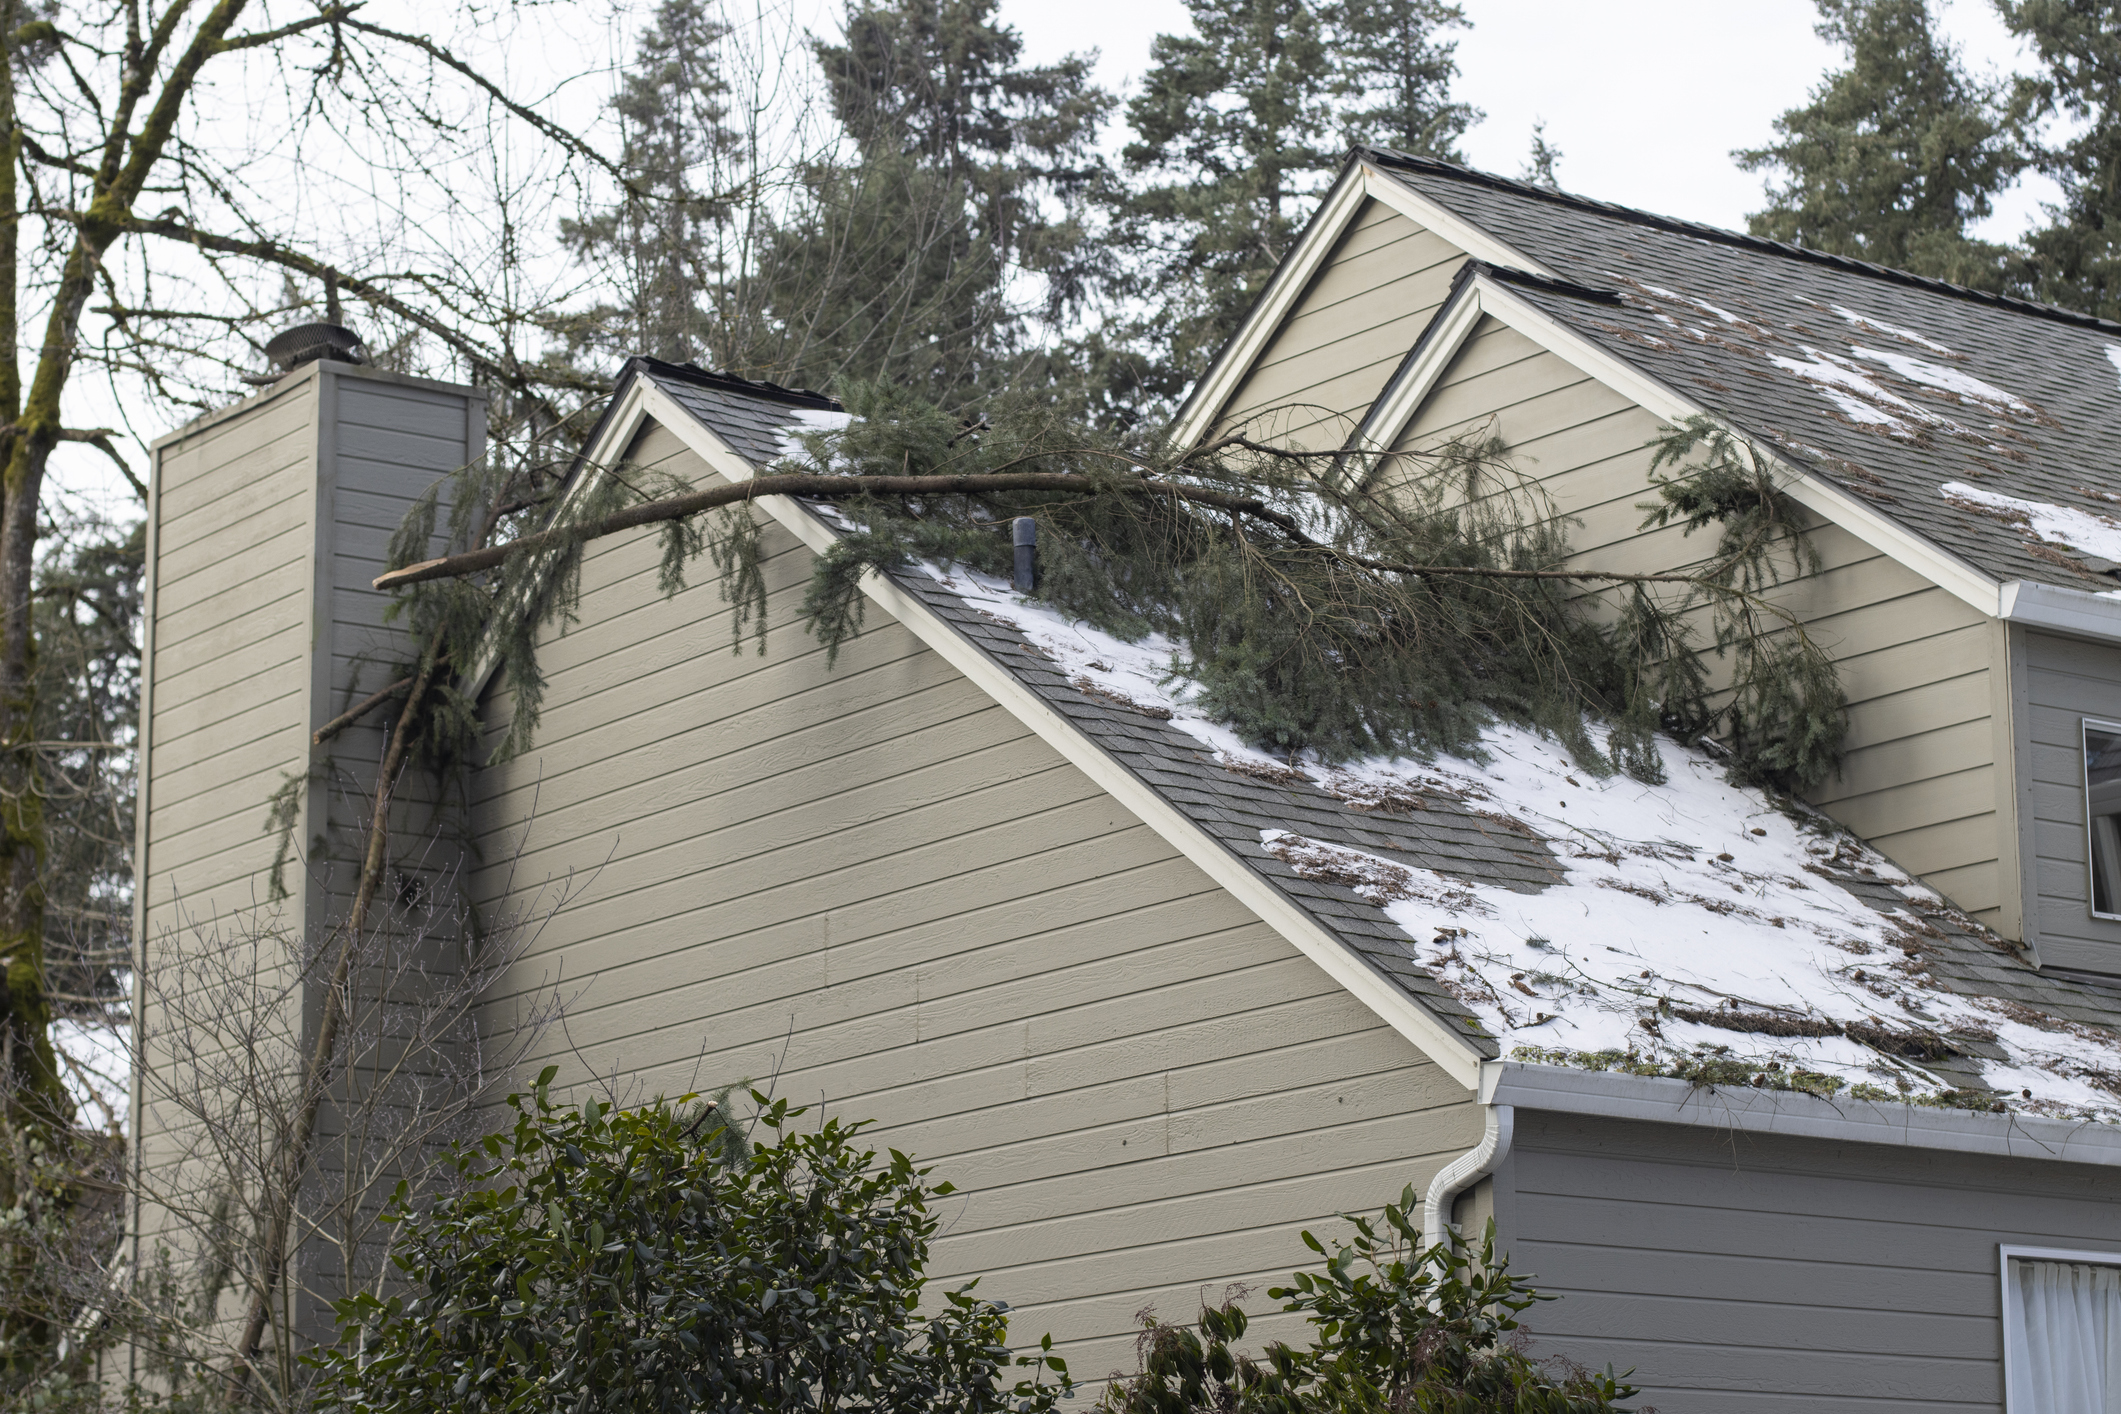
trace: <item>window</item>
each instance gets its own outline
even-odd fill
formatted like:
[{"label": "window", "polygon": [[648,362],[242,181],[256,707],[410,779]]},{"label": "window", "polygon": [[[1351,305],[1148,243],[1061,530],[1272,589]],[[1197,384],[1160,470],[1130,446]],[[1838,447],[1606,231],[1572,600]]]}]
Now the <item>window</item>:
[{"label": "window", "polygon": [[2121,1253],[2092,1253],[2005,1247],[2001,1249],[2006,1395],[2008,1414],[2121,1414]]},{"label": "window", "polygon": [[2106,917],[2121,917],[2121,725],[2084,719],[2083,734],[2091,909],[2093,914]]}]

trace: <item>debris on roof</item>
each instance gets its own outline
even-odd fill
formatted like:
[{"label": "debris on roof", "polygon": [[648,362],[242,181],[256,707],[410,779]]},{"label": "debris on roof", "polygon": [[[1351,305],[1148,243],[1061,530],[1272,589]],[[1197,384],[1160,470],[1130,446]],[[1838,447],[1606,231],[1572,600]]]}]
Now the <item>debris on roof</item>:
[{"label": "debris on roof", "polygon": [[2121,563],[2121,521],[2096,512],[2004,495],[1960,482],[1944,482],[1938,490],[1948,502],[2020,528],[2031,538],[2115,563]]},{"label": "debris on roof", "polygon": [[[929,565],[916,570],[985,618],[1012,626],[1080,692],[1168,721],[1237,775],[1313,785],[1354,811],[1421,809],[1423,799],[1449,798],[1503,828],[1545,841],[1561,862],[1562,880],[1545,888],[1459,876],[1417,861],[1318,837],[1299,821],[1258,830],[1262,850],[1308,882],[1345,889],[1397,924],[1405,953],[1467,1009],[1509,1059],[1909,1101],[2121,1122],[2121,1035],[2005,993],[1983,996],[1937,966],[1948,925],[1957,939],[1982,932],[1928,889],[1817,813],[1726,782],[1722,766],[1700,749],[1662,741],[1667,784],[1589,776],[1556,742],[1501,724],[1484,734],[1486,759],[1371,759],[1334,767],[1262,754],[1199,712],[1166,639],[1129,643],[1062,616],[985,575]],[[2037,977],[1991,936],[1995,961]]]}]

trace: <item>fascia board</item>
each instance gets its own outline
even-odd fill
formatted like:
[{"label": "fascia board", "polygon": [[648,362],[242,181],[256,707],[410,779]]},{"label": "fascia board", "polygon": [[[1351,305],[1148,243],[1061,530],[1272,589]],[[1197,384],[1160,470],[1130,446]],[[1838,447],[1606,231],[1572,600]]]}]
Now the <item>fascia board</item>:
[{"label": "fascia board", "polygon": [[[1829,520],[1989,616],[1999,613],[1999,585],[1995,580],[1844,491],[1821,481],[1768,447],[1757,448],[1787,477],[1782,489],[1791,499]],[[1483,277],[1474,281],[1484,311],[1668,423],[1677,423],[1691,416],[1715,415],[1708,409],[1546,313],[1503,284]]]},{"label": "fascia board", "polygon": [[2009,581],[2000,587],[1998,616],[2006,621],[2040,629],[2106,642],[2121,642],[2121,600],[2105,594],[2025,581]]},{"label": "fascia board", "polygon": [[1481,227],[1431,199],[1394,175],[1390,169],[1364,160],[1364,194],[1440,236],[1471,257],[1490,264],[1525,270],[1552,278],[1560,278],[1555,271]]},{"label": "fascia board", "polygon": [[1481,294],[1477,282],[1462,287],[1455,298],[1449,301],[1425,330],[1409,361],[1399,370],[1362,421],[1348,446],[1352,453],[1389,451],[1423,404],[1482,318]]},{"label": "fascia board", "polygon": [[[1283,893],[1088,738],[1056,708],[1037,695],[929,607],[888,578],[870,570],[862,579],[863,593],[1146,824],[1467,1089],[1477,1086],[1483,1056],[1434,1015],[1335,937]],[[679,437],[715,471],[735,483],[750,480],[757,473],[748,461],[668,396],[651,386],[644,399],[645,412]],[[753,502],[815,553],[825,553],[835,541],[835,532],[807,508],[784,496],[767,496]]]},{"label": "fascia board", "polygon": [[1309,284],[1311,279],[1360,209],[1365,193],[1364,164],[1352,163],[1347,166],[1226,347],[1188,395],[1174,420],[1171,440],[1176,447],[1188,447],[1205,434]]},{"label": "fascia board", "polygon": [[1685,1080],[1492,1061],[1483,1064],[1479,1089],[1481,1103],[1608,1118],[2012,1158],[2121,1167],[2121,1127],[2013,1114],[2002,1115],[1745,1088],[1699,1086]]}]

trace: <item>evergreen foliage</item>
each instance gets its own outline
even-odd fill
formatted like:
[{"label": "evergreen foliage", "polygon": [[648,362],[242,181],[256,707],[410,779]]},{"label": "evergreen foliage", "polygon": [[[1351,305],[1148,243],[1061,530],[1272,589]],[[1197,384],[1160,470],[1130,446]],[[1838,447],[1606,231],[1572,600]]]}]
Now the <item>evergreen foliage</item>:
[{"label": "evergreen foliage", "polygon": [[1991,213],[1994,198],[2027,164],[1997,85],[1974,78],[1938,30],[1927,0],[1819,0],[1818,34],[1848,51],[1849,67],[1828,75],[1804,107],[1789,110],[1775,121],[1776,143],[1733,154],[1744,169],[1782,174],[1768,193],[1770,204],[1748,221],[1752,233],[1986,289],[2003,289],[2013,271],[2008,249],[1969,237],[1966,227]]},{"label": "evergreen foliage", "polygon": [[1380,145],[1411,154],[1463,161],[1456,142],[1484,116],[1477,107],[1452,98],[1449,88],[1458,75],[1454,43],[1438,39],[1442,32],[1467,25],[1462,7],[1434,0],[1332,0],[1323,11],[1343,146]]},{"label": "evergreen foliage", "polygon": [[859,1144],[862,1123],[796,1124],[806,1112],[754,1092],[767,1142],[732,1152],[721,1107],[692,1108],[692,1098],[622,1110],[596,1101],[565,1107],[549,1097],[550,1068],[527,1095],[513,1096],[513,1127],[451,1155],[458,1188],[422,1211],[400,1191],[393,1256],[406,1290],[385,1300],[368,1293],[339,1305],[343,1344],[321,1354],[320,1407],[356,1414],[570,1410],[574,1414],[673,1414],[677,1411],[934,1411],[938,1414],[1044,1414],[1070,1387],[1048,1337],[1039,1353],[1015,1358],[1007,1345],[1007,1307],[973,1295],[973,1283],[932,1294],[926,1270],[940,1200],[955,1190],[894,1149],[885,1160]]},{"label": "evergreen foliage", "polygon": [[[854,387],[847,429],[806,435],[804,453],[774,470],[811,474],[840,509],[848,528],[816,564],[800,615],[833,652],[862,625],[862,576],[932,559],[1006,576],[1013,560],[1008,521],[1026,515],[1040,523],[1040,596],[1056,608],[1129,640],[1160,631],[1178,645],[1174,670],[1197,685],[1202,708],[1266,749],[1331,761],[1368,753],[1478,752],[1481,729],[1498,717],[1551,732],[1590,770],[1656,778],[1655,730],[1725,736],[1744,776],[1802,790],[1827,776],[1838,760],[1842,703],[1832,663],[1765,591],[1811,566],[1798,523],[1774,486],[1766,459],[1701,423],[1676,430],[1662,452],[1653,518],[1724,527],[1715,551],[1695,572],[1645,577],[1569,571],[1565,523],[1491,443],[1463,439],[1426,454],[1341,459],[1230,437],[1180,454],[1152,435],[1090,430],[1031,400],[1002,401],[978,430],[893,384]],[[555,517],[556,538],[511,552],[489,583],[458,577],[414,585],[409,603],[419,621],[443,628],[444,654],[465,665],[492,653],[508,674],[517,714],[502,751],[520,750],[534,730],[542,686],[534,643],[543,627],[570,621],[583,536],[608,513],[686,491],[665,474],[585,467]],[[660,518],[666,594],[680,589],[690,560],[709,555],[733,613],[733,648],[763,643],[766,609],[757,520],[741,501],[701,516]],[[1005,473],[1053,476],[1041,487],[925,495],[871,494],[867,480]],[[401,531],[392,564],[425,558],[434,500]],[[1719,684],[1694,650],[1697,622],[1734,671]],[[461,507],[483,494],[469,482],[446,498]],[[1612,727],[1601,749],[1586,721]],[[455,747],[470,743],[468,703]]]},{"label": "evergreen foliage", "polygon": [[729,27],[706,0],[662,0],[641,37],[612,104],[622,135],[621,159],[635,186],[618,205],[583,222],[562,221],[562,239],[577,256],[601,266],[624,303],[601,305],[582,320],[631,351],[677,362],[711,355],[715,325],[705,301],[730,273],[728,243],[734,158],[743,134],[729,124],[732,93],[719,61]]},{"label": "evergreen foliage", "polygon": [[1354,1232],[1328,1250],[1307,1230],[1302,1240],[1327,1260],[1321,1272],[1302,1271],[1266,1294],[1306,1320],[1314,1333],[1308,1348],[1273,1341],[1256,1357],[1236,1349],[1250,1322],[1234,1299],[1202,1311],[1196,1328],[1166,1325],[1149,1315],[1138,1343],[1139,1371],[1110,1384],[1099,1404],[1102,1414],[1507,1414],[1605,1414],[1637,1393],[1622,1377],[1529,1357],[1517,1317],[1544,1297],[1528,1286],[1495,1250],[1493,1222],[1488,1224],[1476,1259],[1457,1240],[1427,1248],[1416,1219],[1417,1198],[1411,1185],[1375,1219],[1345,1214]]},{"label": "evergreen foliage", "polygon": [[1114,207],[1115,241],[1142,254],[1120,286],[1154,311],[1131,329],[1109,336],[1138,350],[1118,399],[1149,408],[1174,401],[1206,367],[1261,289],[1339,166],[1350,141],[1395,145],[1417,154],[1456,158],[1456,141],[1479,112],[1448,97],[1456,69],[1452,46],[1438,34],[1464,22],[1459,8],[1429,0],[1187,0],[1193,34],[1157,36],[1151,47],[1152,68],[1125,111],[1133,136],[1121,155],[1134,184]]},{"label": "evergreen foliage", "polygon": [[38,643],[35,730],[43,779],[40,783],[51,833],[44,861],[46,980],[56,1014],[103,1020],[126,1003],[120,973],[130,960],[134,778],[132,754],[139,708],[139,648],[145,521],[119,522],[60,509],[48,513],[47,541],[36,574],[35,625]]},{"label": "evergreen foliage", "polygon": [[[997,0],[893,0],[848,5],[842,43],[817,42],[816,53],[849,154],[810,170],[805,201],[765,253],[772,307],[806,350],[799,361],[779,352],[764,361],[815,387],[853,379],[893,378],[910,382],[950,407],[1007,382],[1027,352],[1023,340],[1028,311],[1054,324],[1083,301],[1097,256],[1085,233],[1087,202],[1102,189],[1105,169],[1095,150],[1097,128],[1113,101],[1090,81],[1090,56],[1072,55],[1046,67],[1022,64],[1020,35],[996,18]],[[1039,310],[1025,311],[1015,284],[1027,276],[1044,292]]]},{"label": "evergreen foliage", "polygon": [[1520,179],[1552,191],[1560,192],[1557,167],[1565,154],[1547,138],[1545,119],[1538,119],[1533,126],[1530,149],[1526,164],[1520,174]]},{"label": "evergreen foliage", "polygon": [[2015,35],[2028,41],[2047,73],[2019,83],[2015,103],[2027,120],[2058,116],[2070,120],[2061,142],[2037,147],[2036,167],[2060,185],[2063,200],[2047,209],[2048,224],[2027,236],[2026,283],[2031,296],[2109,319],[2121,319],[2121,7],[2109,0],[1999,0],[1998,8]]},{"label": "evergreen foliage", "polygon": [[1088,238],[1091,210],[1108,185],[1096,131],[1114,101],[1092,83],[1086,55],[1043,66],[1024,64],[1020,35],[996,18],[997,0],[850,0],[837,39],[815,39],[789,62],[815,61],[815,91],[832,131],[795,154],[765,152],[763,92],[732,93],[732,69],[754,86],[806,80],[755,73],[759,59],[703,0],[662,0],[615,98],[631,188],[615,206],[562,229],[577,256],[601,268],[624,297],[566,325],[575,350],[693,360],[785,384],[825,386],[849,377],[911,380],[952,406],[1013,378],[1038,377],[1044,361],[1029,328],[1053,329],[1091,297],[1096,256]]}]

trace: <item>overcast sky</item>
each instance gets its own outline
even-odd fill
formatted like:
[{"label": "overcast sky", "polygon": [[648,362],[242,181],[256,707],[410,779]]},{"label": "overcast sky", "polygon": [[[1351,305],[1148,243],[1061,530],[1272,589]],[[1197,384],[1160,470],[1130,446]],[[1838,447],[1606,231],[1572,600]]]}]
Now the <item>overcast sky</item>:
[{"label": "overcast sky", "polygon": [[[1728,152],[1768,141],[1774,116],[1798,103],[1839,55],[1812,32],[1817,10],[1806,0],[1461,0],[1473,28],[1459,33],[1460,97],[1487,111],[1463,145],[1474,166],[1515,176],[1524,165],[1533,121],[1544,116],[1549,140],[1563,151],[1559,179],[1572,191],[1668,214],[1737,228],[1760,203],[1761,180],[1733,165]],[[1151,38],[1187,28],[1186,6],[1178,0],[1003,0],[1002,14],[1024,34],[1030,58],[1044,60],[1072,50],[1098,48],[1103,82],[1122,89],[1146,71]],[[2019,68],[2018,48],[1984,0],[1932,0],[1976,71]],[[2009,238],[2035,218],[2042,189],[2015,190],[1982,234]]]}]

